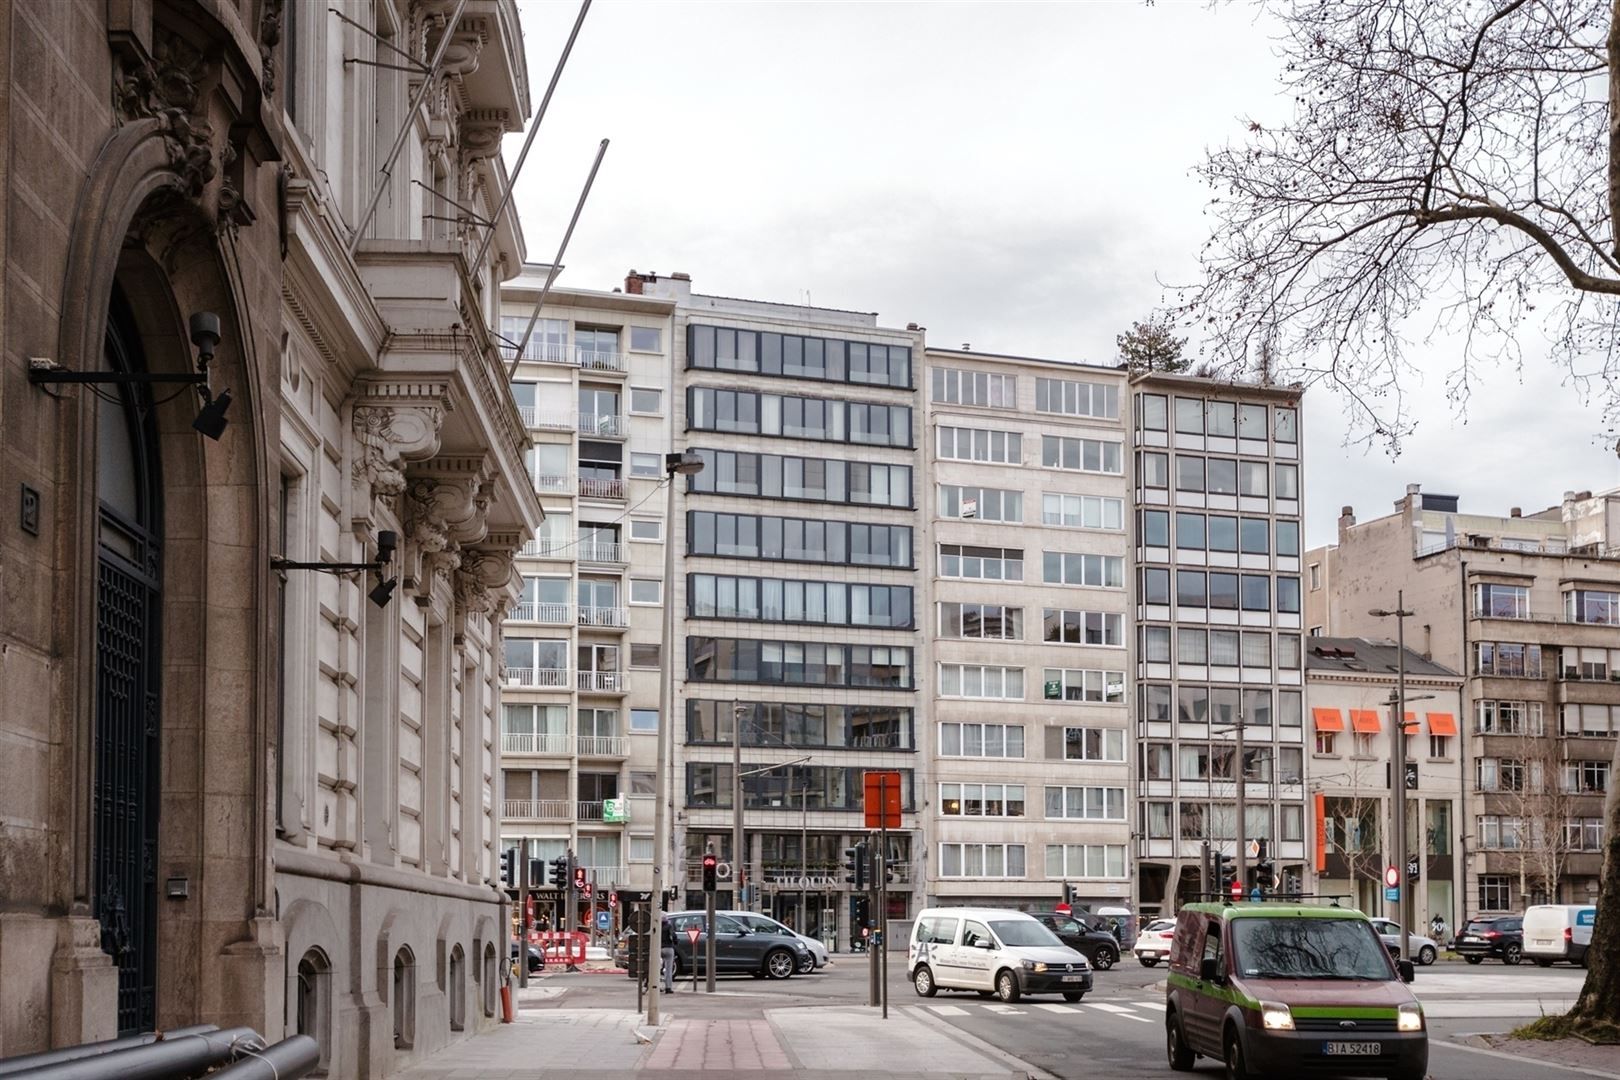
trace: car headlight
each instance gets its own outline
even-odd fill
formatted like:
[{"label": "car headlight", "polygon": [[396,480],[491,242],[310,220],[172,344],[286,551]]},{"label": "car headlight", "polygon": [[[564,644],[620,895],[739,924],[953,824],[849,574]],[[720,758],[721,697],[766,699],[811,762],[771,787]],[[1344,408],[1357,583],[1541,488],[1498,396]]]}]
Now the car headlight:
[{"label": "car headlight", "polygon": [[1021,965],[1025,970],[1036,973],[1044,973],[1047,969],[1047,965],[1043,962],[1037,962],[1028,960],[1024,960]]},{"label": "car headlight", "polygon": [[1286,1004],[1262,1001],[1260,1005],[1264,1029],[1273,1030],[1294,1030],[1294,1023],[1290,1009]]},{"label": "car headlight", "polygon": [[1422,1010],[1419,1004],[1412,1003],[1398,1005],[1397,1022],[1397,1030],[1403,1032],[1409,1032],[1422,1031],[1424,1027]]}]

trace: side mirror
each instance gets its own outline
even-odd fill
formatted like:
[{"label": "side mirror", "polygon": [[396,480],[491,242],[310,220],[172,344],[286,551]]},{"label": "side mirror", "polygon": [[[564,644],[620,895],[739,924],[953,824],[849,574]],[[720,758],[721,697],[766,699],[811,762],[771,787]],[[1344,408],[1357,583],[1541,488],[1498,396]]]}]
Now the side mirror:
[{"label": "side mirror", "polygon": [[1412,983],[1415,978],[1415,969],[1412,961],[1408,959],[1402,959],[1397,962],[1397,967],[1401,980],[1405,983]]},{"label": "side mirror", "polygon": [[992,949],[993,945],[989,940],[979,940],[974,943],[974,947],[979,949],[988,950]]},{"label": "side mirror", "polygon": [[1203,957],[1200,963],[1199,974],[1200,980],[1213,982],[1218,980],[1219,972],[1218,959],[1213,957]]}]

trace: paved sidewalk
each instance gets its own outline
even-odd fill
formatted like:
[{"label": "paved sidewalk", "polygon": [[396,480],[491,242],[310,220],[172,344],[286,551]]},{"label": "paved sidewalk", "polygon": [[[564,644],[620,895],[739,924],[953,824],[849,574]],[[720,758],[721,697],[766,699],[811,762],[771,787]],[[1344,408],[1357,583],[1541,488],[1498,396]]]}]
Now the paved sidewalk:
[{"label": "paved sidewalk", "polygon": [[1620,1077],[1620,1046],[1596,1046],[1579,1039],[1543,1040],[1515,1039],[1506,1035],[1478,1035],[1459,1040],[1467,1044],[1483,1046],[1501,1053],[1511,1054],[1529,1061],[1559,1065],[1584,1070],[1600,1075]]}]

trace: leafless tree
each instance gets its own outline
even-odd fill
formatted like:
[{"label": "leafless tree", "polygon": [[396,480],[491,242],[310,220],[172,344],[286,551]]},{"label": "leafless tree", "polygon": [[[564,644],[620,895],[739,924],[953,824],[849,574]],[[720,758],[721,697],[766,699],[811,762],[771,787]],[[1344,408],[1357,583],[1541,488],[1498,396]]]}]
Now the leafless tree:
[{"label": "leafless tree", "polygon": [[1564,755],[1559,740],[1538,734],[1519,735],[1517,754],[1522,772],[1517,786],[1504,789],[1503,805],[1518,821],[1517,856],[1521,902],[1528,905],[1536,895],[1552,898],[1565,871],[1571,847],[1565,827],[1575,811],[1573,797],[1563,784]]},{"label": "leafless tree", "polygon": [[[1213,234],[1203,253],[1204,283],[1184,296],[1177,318],[1202,325],[1208,355],[1232,371],[1244,370],[1262,341],[1274,334],[1277,381],[1333,384],[1343,392],[1364,429],[1396,451],[1412,423],[1403,398],[1412,376],[1407,351],[1416,339],[1452,351],[1445,392],[1462,409],[1484,367],[1520,367],[1528,331],[1541,330],[1565,379],[1600,403],[1611,429],[1620,418],[1620,363],[1614,338],[1620,303],[1620,0],[1270,0],[1293,114],[1279,123],[1251,121],[1241,142],[1212,151],[1199,169],[1213,188]],[[1585,1027],[1620,1024],[1620,902],[1600,906],[1588,979],[1572,1018]],[[1602,892],[1620,898],[1620,803],[1610,791]]]}]

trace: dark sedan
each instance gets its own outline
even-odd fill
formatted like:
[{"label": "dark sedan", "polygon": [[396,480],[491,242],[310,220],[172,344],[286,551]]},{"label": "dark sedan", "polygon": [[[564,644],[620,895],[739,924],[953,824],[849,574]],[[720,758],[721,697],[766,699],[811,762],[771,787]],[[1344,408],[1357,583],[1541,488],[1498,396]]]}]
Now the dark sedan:
[{"label": "dark sedan", "polygon": [[1097,970],[1108,970],[1119,960],[1120,946],[1116,938],[1106,931],[1091,929],[1072,916],[1053,911],[1035,911],[1030,914],[1055,933],[1064,944],[1083,954]]},{"label": "dark sedan", "polygon": [[1468,921],[1455,939],[1454,950],[1472,965],[1477,965],[1487,957],[1498,958],[1508,965],[1517,965],[1521,961],[1523,942],[1523,917],[1519,915],[1474,918]]},{"label": "dark sedan", "polygon": [[[756,977],[789,978],[808,960],[813,966],[813,959],[805,944],[793,935],[749,929],[734,919],[717,915],[715,932],[715,974],[748,974]],[[673,928],[678,974],[685,975],[693,972],[696,952],[698,970],[702,971],[702,958],[706,953],[705,915],[701,912],[680,912],[667,917]],[[695,941],[691,932],[697,930]]]}]

